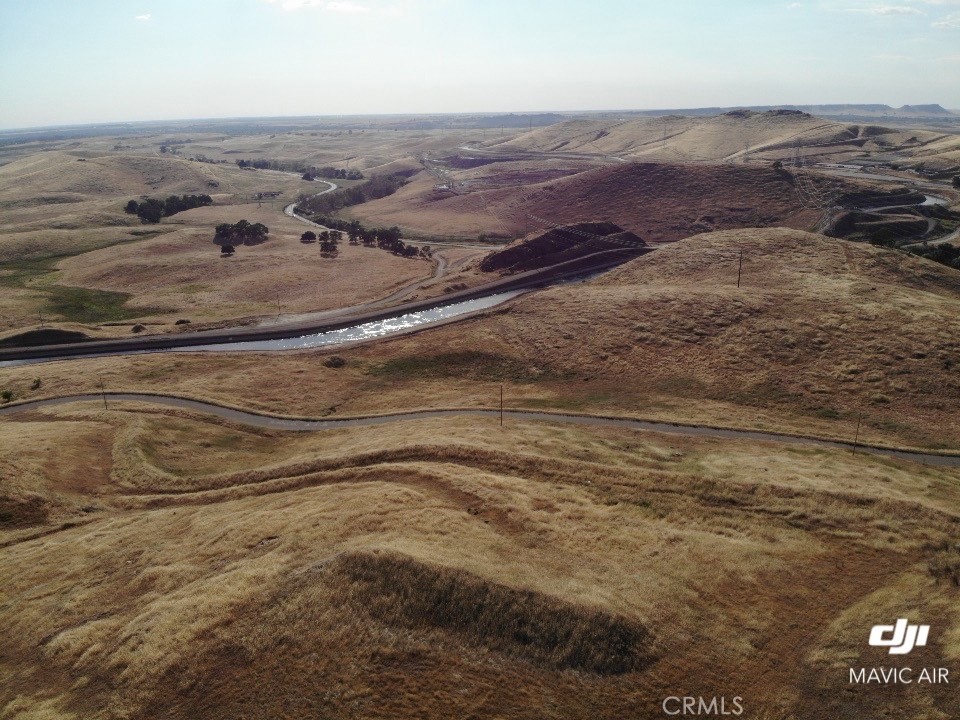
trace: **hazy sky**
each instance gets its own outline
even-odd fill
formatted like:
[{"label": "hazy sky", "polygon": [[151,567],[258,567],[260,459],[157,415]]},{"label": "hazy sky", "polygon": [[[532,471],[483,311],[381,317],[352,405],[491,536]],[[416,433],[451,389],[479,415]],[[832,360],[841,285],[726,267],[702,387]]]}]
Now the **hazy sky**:
[{"label": "hazy sky", "polygon": [[876,102],[894,105],[936,102],[960,109],[960,0],[834,0],[785,2],[762,0],[589,0],[0,0],[0,128],[125,120],[280,115],[659,108],[794,103]]}]

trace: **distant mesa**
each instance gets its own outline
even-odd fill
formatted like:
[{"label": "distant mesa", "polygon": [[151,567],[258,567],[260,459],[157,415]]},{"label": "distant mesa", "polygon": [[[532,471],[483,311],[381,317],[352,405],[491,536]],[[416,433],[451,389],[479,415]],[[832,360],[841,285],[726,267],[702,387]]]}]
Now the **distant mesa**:
[{"label": "distant mesa", "polygon": [[944,108],[939,104],[902,105],[898,110],[898,112],[933,115],[945,115],[949,116],[954,114],[952,112]]},{"label": "distant mesa", "polygon": [[800,110],[779,108],[775,109],[760,111],[748,109],[738,109],[723,113],[725,117],[743,118],[745,119],[760,115],[768,117],[778,117],[787,116],[808,118],[813,117],[809,114]]},{"label": "distant mesa", "polygon": [[597,254],[613,251],[642,253],[650,250],[641,238],[611,222],[586,222],[557,227],[512,243],[503,249],[487,256],[480,264],[480,269],[485,272],[495,272],[499,271],[518,272],[533,270]]}]

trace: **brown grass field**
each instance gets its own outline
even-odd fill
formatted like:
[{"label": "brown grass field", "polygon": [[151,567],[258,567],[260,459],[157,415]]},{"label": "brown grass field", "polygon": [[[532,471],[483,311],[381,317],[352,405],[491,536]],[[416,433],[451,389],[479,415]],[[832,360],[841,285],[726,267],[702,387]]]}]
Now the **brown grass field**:
[{"label": "brown grass field", "polygon": [[[764,429],[784,429],[849,439],[862,412],[861,437],[873,442],[922,447],[960,448],[960,428],[955,411],[958,400],[958,282],[955,271],[902,253],[791,230],[751,230],[706,234],[661,248],[595,280],[525,295],[491,313],[431,330],[350,349],[300,353],[222,355],[213,365],[205,354],[186,353],[82,360],[0,369],[3,384],[18,399],[95,390],[101,373],[108,390],[163,390],[288,415],[357,414],[424,407],[492,406],[500,383],[506,383],[508,405],[611,413]],[[334,352],[349,361],[340,370],[322,367],[321,359]],[[744,253],[742,288],[735,288],[740,250]],[[264,361],[271,367],[271,383],[261,381]]]},{"label": "brown grass field", "polygon": [[[392,196],[348,209],[345,214],[371,225],[400,225],[414,234],[437,234],[443,229],[449,234],[475,238],[479,233],[515,237],[547,229],[547,222],[561,225],[603,219],[617,224],[651,243],[673,241],[702,232],[731,228],[783,226],[806,230],[815,226],[824,211],[804,205],[789,173],[778,173],[768,166],[734,165],[628,163],[602,167],[553,180],[516,186],[509,179],[499,189],[474,191],[458,195],[435,191],[435,179],[423,173]],[[838,192],[846,183],[819,181],[824,192]],[[497,181],[494,166],[486,166],[488,184]]]},{"label": "brown grass field", "polygon": [[[866,641],[871,626],[904,617],[931,625],[930,642],[908,656],[911,667],[960,667],[960,471],[844,450],[631,431],[620,428],[450,416],[306,433],[255,428],[188,411],[110,399],[2,416],[0,427],[0,719],[48,720],[473,718],[538,719],[657,718],[665,696],[739,697],[752,720],[951,720],[960,716],[957,686],[850,687],[848,668],[897,664]],[[496,408],[502,387],[506,406],[778,431],[902,447],[960,452],[960,272],[905,253],[804,232],[819,220],[780,173],[753,164],[623,164],[564,157],[490,164],[456,173],[468,195],[433,194],[435,179],[423,172],[397,194],[350,211],[373,224],[394,224],[435,237],[522,234],[530,217],[613,221],[661,247],[597,278],[525,294],[485,314],[368,344],[286,353],[170,353],[74,360],[0,368],[0,389],[19,401],[106,389],[166,393],[287,416],[340,418],[432,407]],[[413,166],[421,156],[442,157],[474,136],[408,132],[238,137],[197,135],[174,158],[159,156],[157,137],[95,139],[18,158],[0,167],[1,335],[30,326],[59,286],[130,294],[124,305],[143,313],[111,324],[58,322],[59,326],[121,335],[142,319],[161,332],[179,316],[210,324],[274,313],[298,314],[372,300],[431,274],[431,264],[345,244],[334,261],[298,241],[304,226],[281,211],[308,184],[293,176],[185,160],[182,156],[300,158],[364,168]],[[121,211],[129,197],[202,191],[212,180],[217,203],[142,226]],[[269,225],[272,239],[222,260],[211,242],[214,225],[242,217]],[[458,266],[411,297],[479,280],[477,248],[444,250]],[[610,132],[579,151],[611,154],[624,138]],[[266,184],[283,195],[259,208],[249,198]],[[771,125],[755,142],[776,143],[784,128]]]},{"label": "brown grass field", "polygon": [[[69,153],[53,152],[25,157],[0,167],[0,203],[9,207],[0,226],[0,311],[0,333],[7,334],[38,326],[41,317],[96,336],[129,334],[132,324],[144,324],[152,331],[170,331],[178,318],[204,323],[276,314],[278,303],[283,314],[331,309],[382,297],[418,279],[431,277],[431,264],[344,244],[337,259],[322,258],[316,246],[298,242],[306,226],[282,213],[282,208],[303,192],[318,192],[327,186],[277,172],[245,171],[233,166],[191,162],[185,159],[136,156],[79,157]],[[200,192],[212,194],[216,205],[172,215],[156,225],[144,225],[122,209],[128,199]],[[264,223],[272,230],[268,241],[260,246],[240,248],[234,258],[222,259],[212,240],[216,224],[241,220]],[[86,319],[59,312],[51,298],[75,290],[107,293],[104,312]],[[280,196],[260,204],[250,201],[255,192],[280,191]]]},{"label": "brown grass field", "polygon": [[[6,517],[19,517],[0,556],[8,579],[3,588],[3,712],[10,717],[102,718],[653,717],[662,696],[702,692],[743,696],[750,717],[836,718],[896,710],[897,717],[950,718],[960,709],[955,691],[945,687],[922,693],[843,692],[847,664],[884,662],[863,643],[863,632],[878,617],[920,614],[932,620],[938,641],[921,656],[931,664],[959,657],[957,588],[927,567],[956,566],[957,514],[957,473],[840,452],[784,449],[780,447],[529,424],[500,428],[492,421],[423,421],[306,436],[248,429],[134,405],[99,408],[94,403],[1,423],[5,449],[20,441],[35,451],[3,455],[3,468],[20,478],[21,488],[6,487]],[[49,471],[83,458],[83,480]]]},{"label": "brown grass field", "polygon": [[769,112],[735,111],[714,117],[669,116],[613,120],[575,119],[540,128],[499,143],[485,143],[484,147],[502,151],[531,150],[542,152],[578,152],[664,162],[703,162],[790,159],[796,150],[807,160],[834,162],[863,157],[867,154],[898,152],[908,165],[922,163],[928,167],[954,167],[960,157],[960,136],[936,132],[858,124],[846,124],[804,114]]}]

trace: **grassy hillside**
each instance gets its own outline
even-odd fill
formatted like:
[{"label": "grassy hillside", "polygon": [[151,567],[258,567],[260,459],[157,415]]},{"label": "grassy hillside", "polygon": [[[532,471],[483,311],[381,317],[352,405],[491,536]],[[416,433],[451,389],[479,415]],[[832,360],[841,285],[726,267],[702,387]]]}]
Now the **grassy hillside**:
[{"label": "grassy hillside", "polygon": [[[956,369],[960,364],[960,302],[957,271],[903,253],[786,229],[715,232],[668,245],[589,282],[558,287],[519,298],[488,315],[367,346],[330,350],[348,359],[343,369],[318,368],[317,353],[222,355],[215,360],[193,354],[80,360],[3,370],[3,385],[22,398],[97,389],[96,376],[101,372],[109,389],[150,390],[160,385],[167,391],[294,415],[344,415],[422,407],[491,406],[497,402],[500,382],[505,383],[508,406],[616,413],[711,424],[789,430],[851,440],[862,415],[860,437],[866,441],[928,447],[960,448],[960,428],[954,410],[960,400]],[[262,383],[263,362],[275,369],[268,387]],[[741,288],[735,287],[741,249],[744,257]],[[36,377],[44,382],[40,390],[30,390]]]},{"label": "grassy hillside", "polygon": [[[808,230],[819,221],[822,211],[804,206],[803,197],[794,186],[791,174],[765,167],[728,165],[630,163],[598,168],[554,180],[519,187],[477,191],[462,195],[435,192],[432,178],[420,176],[393,196],[354,208],[349,213],[370,224],[389,225],[397,224],[411,232],[459,232],[467,235],[482,232],[519,236],[547,228],[547,223],[568,224],[603,219],[617,224],[649,242],[671,241],[702,232],[729,228],[783,225]],[[824,192],[840,181],[815,180]]]},{"label": "grassy hillside", "polygon": [[960,147],[960,138],[932,132],[857,124],[846,124],[811,116],[803,113],[735,111],[721,115],[708,117],[671,116],[624,120],[573,120],[534,130],[505,142],[487,147],[507,151],[521,149],[542,152],[582,152],[670,162],[733,161],[751,159],[791,158],[799,147],[802,157],[818,161],[836,161],[869,153],[897,151],[907,158],[923,156],[928,162],[941,161],[949,164]]},{"label": "grassy hillside", "polygon": [[[295,175],[266,171],[244,171],[235,166],[195,162],[180,157],[52,151],[32,154],[0,167],[0,332],[5,334],[53,321],[97,335],[128,333],[135,321],[171,326],[179,318],[211,322],[277,313],[278,301],[284,313],[340,307],[380,297],[417,278],[429,276],[431,268],[426,264],[344,246],[337,260],[321,259],[315,245],[301,245],[298,240],[306,226],[281,211],[302,193],[318,192],[328,185],[303,181]],[[145,225],[123,209],[127,201],[145,196],[160,198],[183,193],[208,193],[216,205],[167,217],[159,224]],[[226,262],[211,241],[215,224],[243,219],[268,225],[272,237],[264,247],[244,249]],[[261,203],[250,202],[256,192],[278,193]],[[98,323],[131,321],[126,327],[97,327]]]},{"label": "grassy hillside", "polygon": [[[8,579],[0,597],[0,707],[13,718],[445,718],[449,717],[586,718],[654,717],[666,695],[740,695],[751,718],[882,717],[947,720],[960,714],[952,687],[849,690],[846,667],[883,665],[888,657],[864,641],[877,618],[919,617],[931,623],[934,642],[910,655],[917,667],[949,665],[959,659],[960,472],[846,451],[525,422],[449,417],[305,434],[256,429],[157,406],[111,401],[37,411],[0,421],[0,563]],[[904,254],[788,229],[752,229],[705,234],[660,248],[594,280],[527,295],[488,315],[393,340],[336,351],[347,363],[337,369],[321,362],[331,351],[264,355],[165,355],[62,362],[0,370],[0,385],[22,398],[106,388],[160,390],[289,414],[335,416],[427,406],[493,406],[503,383],[508,404],[798,431],[850,439],[859,420],[862,441],[959,448],[960,273]],[[735,286],[741,250],[744,258],[741,288]]]},{"label": "grassy hillside", "polygon": [[[784,449],[778,446],[514,423],[504,431],[488,420],[446,419],[304,436],[248,429],[144,406],[114,404],[108,412],[91,403],[0,423],[3,503],[0,558],[8,579],[3,586],[0,706],[11,716],[38,718],[270,718],[300,716],[339,718],[446,718],[455,715],[566,718],[653,717],[660,697],[709,690],[744,697],[751,717],[849,718],[894,707],[902,718],[952,717],[960,707],[949,687],[922,693],[844,693],[844,665],[883,662],[862,640],[876,618],[916,612],[932,620],[938,643],[915,656],[929,665],[959,656],[956,588],[927,567],[960,559],[949,547],[957,523],[956,473],[839,452]],[[44,462],[64,466],[81,457],[89,469],[82,480],[45,469]]]}]

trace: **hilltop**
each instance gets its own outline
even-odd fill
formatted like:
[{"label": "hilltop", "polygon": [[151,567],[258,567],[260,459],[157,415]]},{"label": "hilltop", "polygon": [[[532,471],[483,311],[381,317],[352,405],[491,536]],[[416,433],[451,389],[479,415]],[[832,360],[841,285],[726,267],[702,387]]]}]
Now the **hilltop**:
[{"label": "hilltop", "polygon": [[[735,417],[751,425],[762,417],[761,427],[790,426],[810,432],[845,436],[863,413],[863,433],[898,437],[906,443],[960,447],[960,423],[954,410],[960,403],[960,272],[905,253],[783,228],[717,231],[661,247],[591,281],[553,288],[515,300],[510,310],[429,332],[432,355],[458,358],[460,377],[510,368],[530,384],[522,393],[549,405],[548,397],[590,396],[590,407],[649,414],[653,407],[670,408],[663,415],[714,423]],[[418,339],[398,338],[380,348],[358,349],[359,356],[416,364]],[[482,350],[482,356],[468,363],[461,353]],[[439,381],[428,394],[447,397]],[[741,287],[736,287],[741,251],[743,255]],[[430,365],[434,372],[443,365],[434,359]]]},{"label": "hilltop", "polygon": [[[742,694],[759,717],[929,717],[929,702],[954,717],[959,706],[951,687],[933,687],[928,694],[852,694],[837,666],[882,663],[863,635],[876,618],[915,612],[953,628],[957,622],[957,471],[841,450],[521,421],[446,416],[304,434],[252,427],[200,413],[112,399],[3,417],[0,427],[0,556],[9,576],[0,622],[7,630],[0,653],[4,708],[70,718],[307,717],[344,714],[381,718],[522,717],[609,719],[657,715],[659,699],[684,690],[693,676],[717,693]],[[787,229],[718,231],[664,246],[591,281],[524,296],[488,315],[375,344],[336,350],[343,363],[327,364],[328,352],[117,357],[5,369],[5,382],[23,396],[110,389],[155,390],[292,415],[334,417],[421,407],[492,406],[502,386],[511,407],[629,415],[804,432],[868,441],[959,447],[960,273],[904,254]],[[913,655],[928,665],[960,651],[955,634],[944,633],[938,646]],[[741,250],[744,282],[735,287]]]},{"label": "hilltop", "polygon": [[478,267],[484,272],[502,271],[521,272],[580,258],[596,253],[606,253],[610,251],[629,251],[641,252],[647,248],[642,239],[612,223],[594,222],[558,227],[517,241],[483,258]]},{"label": "hilltop", "polygon": [[[805,205],[789,174],[767,166],[631,162],[601,167],[543,182],[456,195],[436,192],[431,178],[422,175],[390,197],[351,208],[349,214],[371,224],[387,226],[397,224],[412,232],[459,232],[465,235],[482,232],[521,236],[553,226],[605,219],[652,243],[671,241],[707,231],[746,227],[783,226],[808,229],[816,225],[823,211]],[[853,183],[814,179],[820,189],[854,187]]]},{"label": "hilltop", "polygon": [[930,144],[947,139],[951,148],[960,148],[960,137],[928,131],[900,128],[890,128],[869,124],[849,124],[821,118],[796,110],[778,110],[758,111],[742,109],[705,117],[674,115],[626,119],[576,119],[537,129],[497,145],[485,145],[484,149],[497,151],[576,152],[610,155],[626,158],[689,162],[786,159],[798,152],[806,159],[833,162],[859,156],[865,153],[898,152],[910,157]]}]

